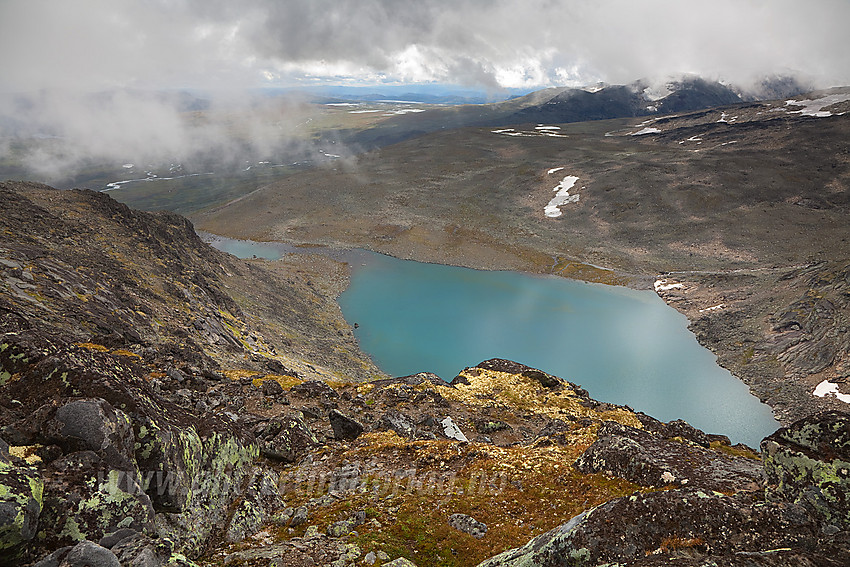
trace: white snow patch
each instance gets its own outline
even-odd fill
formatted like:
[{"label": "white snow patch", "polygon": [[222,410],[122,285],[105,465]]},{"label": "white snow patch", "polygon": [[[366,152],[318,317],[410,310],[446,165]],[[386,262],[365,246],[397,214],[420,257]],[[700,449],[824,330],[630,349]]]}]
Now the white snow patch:
[{"label": "white snow patch", "polygon": [[550,175],[558,171],[565,169],[564,167],[557,167],[548,170],[547,173],[548,174]]},{"label": "white snow patch", "polygon": [[579,202],[579,194],[570,195],[569,191],[575,184],[579,178],[575,176],[566,176],[554,190],[556,194],[544,208],[544,213],[547,217],[556,218],[563,214],[559,207],[565,204]]},{"label": "white snow patch", "polygon": [[658,107],[654,105],[650,105],[646,107],[646,110],[650,112],[656,112],[658,111]]},{"label": "white snow patch", "polygon": [[680,283],[676,283],[668,284],[666,279],[659,279],[654,282],[654,288],[656,292],[663,291],[668,291],[672,289],[680,289],[684,287],[684,285]]},{"label": "white snow patch", "polygon": [[660,133],[661,131],[660,129],[652,127],[646,127],[644,128],[631,134],[632,136],[636,136],[648,134]]},{"label": "white snow patch", "polygon": [[536,137],[540,136],[568,138],[568,136],[557,133],[551,129],[560,127],[536,127],[534,131],[530,131],[524,132],[516,131],[512,128],[509,128],[497,130],[492,130],[491,133],[510,136],[521,137]]},{"label": "white snow patch", "polygon": [[370,110],[359,110],[349,111],[349,113],[372,113],[383,112],[383,110],[379,109],[374,109]]},{"label": "white snow patch", "polygon": [[549,126],[539,125],[534,128],[537,130],[560,130],[561,128],[557,126]]},{"label": "white snow patch", "polygon": [[725,304],[719,304],[714,306],[702,309],[699,310],[700,313],[713,311],[720,310],[726,307]]},{"label": "white snow patch", "polygon": [[840,393],[838,389],[838,385],[830,382],[827,379],[817,385],[813,393],[814,396],[821,397],[832,396],[843,402],[850,404],[850,395],[846,394]]},{"label": "white snow patch", "polygon": [[424,112],[424,109],[414,108],[406,108],[400,109],[390,111],[385,113],[384,116],[405,115],[403,114]]},{"label": "white snow patch", "polygon": [[822,109],[828,106],[850,100],[850,94],[836,94],[827,96],[813,100],[786,100],[786,106],[802,106],[804,109],[797,111],[789,111],[789,113],[798,113],[805,116],[820,117],[828,117],[834,115],[829,111],[823,111]]},{"label": "white snow patch", "polygon": [[134,164],[130,163],[126,164],[123,164],[122,167],[126,169],[130,169],[134,167]]},{"label": "white snow patch", "polygon": [[703,139],[695,135],[685,140],[680,141],[679,144],[683,144],[686,142],[696,142],[701,143],[702,140]]},{"label": "white snow patch", "polygon": [[359,106],[359,103],[326,103],[326,106],[345,107],[354,107]]},{"label": "white snow patch", "polygon": [[463,442],[468,442],[467,438],[460,429],[453,421],[450,416],[442,420],[441,423],[443,427],[444,433],[448,438]]},{"label": "white snow patch", "polygon": [[199,173],[195,173],[170,177],[160,177],[150,171],[146,172],[147,178],[133,179],[108,183],[105,188],[100,191],[102,192],[106,192],[118,189],[125,184],[140,182],[161,181],[165,181],[197,176],[208,175],[214,175],[214,172]]}]

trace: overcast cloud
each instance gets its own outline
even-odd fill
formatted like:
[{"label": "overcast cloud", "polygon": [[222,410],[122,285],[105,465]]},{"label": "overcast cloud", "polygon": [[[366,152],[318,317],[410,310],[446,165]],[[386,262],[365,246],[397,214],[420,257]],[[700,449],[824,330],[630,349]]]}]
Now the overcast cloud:
[{"label": "overcast cloud", "polygon": [[[160,154],[173,154],[209,139],[226,146],[223,129],[196,128],[171,104],[138,92],[174,88],[196,88],[230,94],[254,87],[329,84],[367,85],[436,82],[483,88],[495,92],[504,87],[532,89],[547,86],[579,86],[599,83],[624,84],[639,79],[661,79],[690,73],[743,86],[768,75],[793,75],[816,87],[850,85],[850,2],[843,0],[421,0],[0,0],[0,153],[13,127],[20,134],[23,123],[51,129],[51,135],[75,141],[81,154],[117,159],[156,147]],[[35,103],[23,107],[2,94],[42,91]],[[65,155],[38,155],[33,160],[56,165],[77,159],[66,151]],[[81,97],[82,93],[129,89],[94,103]],[[258,123],[262,145],[282,134],[279,123],[273,131]]]},{"label": "overcast cloud", "polygon": [[0,89],[17,91],[49,87],[97,89],[120,86],[145,87],[224,87],[303,83],[320,78],[333,82],[434,81],[481,86],[525,87],[587,84],[596,82],[623,83],[642,78],[689,72],[736,82],[770,74],[800,72],[822,87],[850,83],[850,3],[845,0],[666,0],[287,0],[134,0],[1,0],[0,9]]}]

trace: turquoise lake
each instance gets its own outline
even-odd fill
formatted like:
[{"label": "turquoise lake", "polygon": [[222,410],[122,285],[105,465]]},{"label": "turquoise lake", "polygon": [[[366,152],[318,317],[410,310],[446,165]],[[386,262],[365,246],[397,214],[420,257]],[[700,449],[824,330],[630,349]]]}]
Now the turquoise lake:
[{"label": "turquoise lake", "polygon": [[[752,395],[744,384],[718,365],[713,354],[701,346],[687,327],[689,321],[652,292],[513,272],[484,271],[407,261],[361,251],[333,254],[353,264],[352,284],[338,299],[344,314],[354,330],[362,349],[388,374],[400,376],[428,370],[449,381],[464,368],[494,357],[512,359],[581,385],[597,400],[627,405],[664,421],[683,419],[707,432],[723,434],[757,448],[761,439],[779,427],[769,408]],[[236,255],[274,259],[294,249],[285,245],[250,243],[214,239],[212,245]]]}]

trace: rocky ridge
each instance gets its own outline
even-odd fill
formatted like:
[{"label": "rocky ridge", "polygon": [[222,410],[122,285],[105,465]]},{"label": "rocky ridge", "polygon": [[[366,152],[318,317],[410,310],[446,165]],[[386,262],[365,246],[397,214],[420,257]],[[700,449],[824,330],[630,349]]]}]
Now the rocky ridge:
[{"label": "rocky ridge", "polygon": [[595,401],[578,385],[511,361],[493,358],[463,371],[450,385],[428,373],[392,378],[378,373],[353,345],[347,326],[331,307],[339,266],[290,259],[280,265],[239,261],[202,244],[186,221],[173,215],[137,213],[100,194],[7,183],[2,185],[3,280],[0,286],[0,564],[77,565],[443,565],[658,565],[671,563],[740,565],[847,564],[850,414],[837,412],[814,415],[781,430],[762,442],[761,454],[678,421],[663,423],[628,408]]}]

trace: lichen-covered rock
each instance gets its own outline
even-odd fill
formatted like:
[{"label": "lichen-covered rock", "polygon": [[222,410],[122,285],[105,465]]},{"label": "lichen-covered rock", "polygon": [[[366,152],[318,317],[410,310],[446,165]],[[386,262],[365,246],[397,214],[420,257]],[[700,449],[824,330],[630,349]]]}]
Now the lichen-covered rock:
[{"label": "lichen-covered rock", "polygon": [[416,564],[409,560],[405,558],[400,557],[393,560],[382,564],[382,567],[416,567]]},{"label": "lichen-covered rock", "polygon": [[579,471],[587,473],[606,472],[645,486],[658,486],[669,485],[698,487],[706,490],[729,491],[758,488],[761,478],[762,470],[761,463],[753,459],[732,456],[689,443],[666,439],[648,432],[614,422],[607,422],[599,429],[598,438],[576,461],[575,466]]},{"label": "lichen-covered rock", "polygon": [[43,504],[43,496],[44,482],[37,470],[33,467],[17,466],[13,463],[0,461],[0,556],[13,557],[36,535]]},{"label": "lichen-covered rock", "polygon": [[275,460],[291,463],[295,462],[310,449],[320,444],[318,440],[300,415],[293,414],[280,419],[280,429],[276,436],[262,445],[262,456]]},{"label": "lichen-covered rock", "polygon": [[395,431],[400,436],[412,439],[416,432],[416,427],[412,420],[407,416],[392,408],[384,414],[380,419],[378,425],[380,429]]},{"label": "lichen-covered rock", "polygon": [[778,430],[762,442],[768,498],[775,501],[790,501],[801,505],[825,523],[843,530],[850,529],[850,414],[833,411],[815,415]]},{"label": "lichen-covered rock", "polygon": [[816,545],[820,534],[817,524],[799,506],[784,504],[766,504],[754,501],[751,495],[741,494],[732,496],[689,489],[680,489],[615,499],[576,517],[566,524],[534,539],[521,548],[510,550],[481,563],[478,567],[527,566],[544,567],[612,564],[627,564],[654,554],[663,555],[673,550],[689,549],[695,553],[723,557],[734,553],[743,554],[770,549],[789,548],[805,550],[809,556],[817,556]]},{"label": "lichen-covered rock", "polygon": [[465,514],[456,513],[451,515],[448,522],[450,526],[458,530],[469,534],[478,539],[483,538],[487,532],[487,525]]},{"label": "lichen-covered rock", "polygon": [[174,545],[168,538],[160,538],[154,539],[141,533],[136,533],[117,542],[108,548],[115,554],[122,566],[129,565],[136,567],[160,567],[171,564],[173,560],[179,560],[174,551]]},{"label": "lichen-covered rock", "polygon": [[273,513],[283,507],[284,503],[280,495],[277,485],[277,478],[273,471],[264,469],[258,469],[244,494],[241,502],[236,509],[230,521],[225,537],[227,541],[238,542],[257,531],[261,526],[269,520]]},{"label": "lichen-covered rock", "polygon": [[130,528],[138,531],[153,529],[155,512],[150,499],[139,482],[140,478],[133,471],[121,471],[110,468],[94,451],[82,451],[68,455],[52,462],[45,471],[46,482],[44,494],[44,506],[38,540],[40,544],[48,548],[75,543],[85,540],[98,541],[106,535],[123,528]]},{"label": "lichen-covered rock", "polygon": [[365,523],[366,517],[365,511],[359,511],[346,519],[335,522],[328,526],[326,534],[330,537],[338,538],[346,535],[352,532],[356,527]]}]

